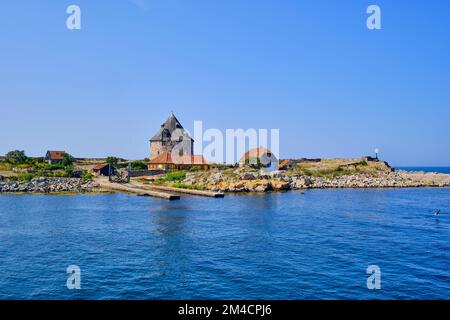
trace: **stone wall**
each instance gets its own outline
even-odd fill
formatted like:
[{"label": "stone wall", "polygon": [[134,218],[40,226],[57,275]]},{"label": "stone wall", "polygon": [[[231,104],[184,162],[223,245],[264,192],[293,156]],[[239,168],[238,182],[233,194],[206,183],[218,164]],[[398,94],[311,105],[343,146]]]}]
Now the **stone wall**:
[{"label": "stone wall", "polygon": [[167,171],[163,170],[133,170],[129,172],[130,177],[134,177],[151,176],[161,174],[163,174]]},{"label": "stone wall", "polygon": [[166,147],[162,145],[162,142],[158,141],[151,141],[150,144],[150,160],[156,157],[162,153],[166,150]]},{"label": "stone wall", "polygon": [[[179,144],[181,142],[175,141],[171,141],[168,143],[164,145],[161,141],[151,141],[150,144],[150,161],[154,158],[167,151],[171,152],[175,146]],[[193,143],[192,141],[190,147],[192,149],[185,154],[192,154],[193,152]]]},{"label": "stone wall", "polygon": [[91,181],[84,182],[82,179],[70,178],[36,178],[28,182],[18,182],[14,181],[0,182],[0,193],[24,192],[25,193],[48,193],[69,192],[74,193],[87,192],[91,192],[99,186],[95,182]]}]

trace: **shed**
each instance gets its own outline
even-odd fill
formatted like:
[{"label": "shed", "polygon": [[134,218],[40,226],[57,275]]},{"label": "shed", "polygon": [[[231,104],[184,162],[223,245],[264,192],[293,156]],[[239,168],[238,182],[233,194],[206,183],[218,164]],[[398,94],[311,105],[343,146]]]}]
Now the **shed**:
[{"label": "shed", "polygon": [[[100,164],[93,168],[94,173],[95,173],[98,175],[105,176],[109,176],[110,172],[112,174],[110,175],[115,175],[116,171],[116,168],[113,166],[109,164]],[[110,169],[111,167],[111,171]]]},{"label": "shed", "polygon": [[63,160],[66,153],[65,151],[47,151],[45,158],[44,158],[47,163],[51,164],[55,164],[59,163]]}]

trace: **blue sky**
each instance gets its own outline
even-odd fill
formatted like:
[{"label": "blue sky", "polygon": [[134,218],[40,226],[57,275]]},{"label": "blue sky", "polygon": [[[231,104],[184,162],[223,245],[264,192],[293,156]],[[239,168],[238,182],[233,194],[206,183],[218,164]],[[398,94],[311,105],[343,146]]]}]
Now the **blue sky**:
[{"label": "blue sky", "polygon": [[[394,165],[450,165],[450,25],[448,1],[359,1],[180,0],[105,0],[2,1],[0,8],[0,155],[14,149],[24,149],[30,155],[43,155],[47,149],[63,149],[76,156],[100,157],[114,155],[129,158],[148,158],[148,140],[172,110],[187,129],[192,130],[194,120],[203,120],[205,128],[280,128],[280,151],[283,158],[312,157],[356,157],[373,153],[375,147],[380,148],[382,157]],[[82,12],[82,30],[69,31],[66,27],[66,7],[71,4],[80,5]],[[366,28],[366,7],[371,4],[380,5],[382,12],[382,30],[371,31]]]}]

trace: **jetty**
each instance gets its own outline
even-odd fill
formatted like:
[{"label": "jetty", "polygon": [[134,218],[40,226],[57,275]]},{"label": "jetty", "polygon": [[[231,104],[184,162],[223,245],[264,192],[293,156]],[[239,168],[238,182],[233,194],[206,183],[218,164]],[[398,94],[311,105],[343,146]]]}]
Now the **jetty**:
[{"label": "jetty", "polygon": [[130,184],[124,184],[112,183],[107,180],[103,179],[98,179],[97,182],[101,188],[106,190],[124,192],[134,194],[141,196],[148,196],[160,198],[170,200],[179,200],[180,196],[165,192],[162,192],[153,190],[145,189],[141,187]]},{"label": "jetty", "polygon": [[145,187],[147,187],[151,190],[164,191],[178,193],[189,194],[199,196],[211,197],[216,198],[221,198],[225,197],[223,192],[218,192],[201,190],[189,189],[173,187],[165,186],[153,185],[149,185]]}]

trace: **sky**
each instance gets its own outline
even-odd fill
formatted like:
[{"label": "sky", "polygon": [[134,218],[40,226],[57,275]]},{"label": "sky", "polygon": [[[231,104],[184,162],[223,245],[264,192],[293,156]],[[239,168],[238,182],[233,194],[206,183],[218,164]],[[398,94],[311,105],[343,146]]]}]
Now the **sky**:
[{"label": "sky", "polygon": [[[64,150],[77,157],[102,157],[113,155],[129,159],[149,157],[149,141],[172,110],[186,129],[193,131],[195,120],[202,120],[204,128],[231,129],[237,128],[280,129],[280,158],[358,157],[372,154],[379,147],[381,158],[396,166],[450,166],[450,25],[448,1],[402,0],[391,1],[273,0],[42,0],[3,0],[0,6],[0,155],[19,148],[31,156],[43,156],[47,150]],[[368,30],[366,7],[376,3],[381,9],[382,30]],[[81,30],[70,30],[66,28],[67,6],[75,4],[81,8]]]}]

